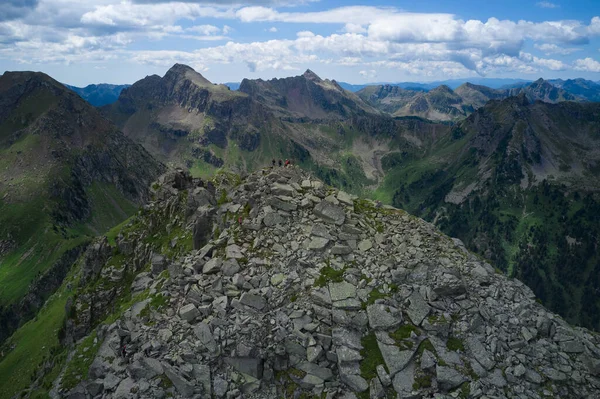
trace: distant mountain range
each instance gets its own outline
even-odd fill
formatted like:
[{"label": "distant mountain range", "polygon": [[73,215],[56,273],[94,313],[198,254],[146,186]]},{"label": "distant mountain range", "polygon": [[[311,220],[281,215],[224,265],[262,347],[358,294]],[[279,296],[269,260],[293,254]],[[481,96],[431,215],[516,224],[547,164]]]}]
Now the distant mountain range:
[{"label": "distant mountain range", "polygon": [[118,98],[122,90],[130,86],[130,85],[95,84],[92,84],[82,88],[65,84],[65,86],[75,92],[92,105],[98,107],[106,105],[115,102]]},{"label": "distant mountain range", "polygon": [[[551,103],[566,101],[584,101],[588,99],[573,94],[546,81],[540,79],[532,83],[519,87],[508,89],[495,89],[466,82],[454,90],[445,85],[439,86],[427,92],[416,90],[403,89],[397,86],[386,85],[380,86],[369,86],[355,93],[361,98],[375,107],[394,116],[417,116],[432,120],[446,121],[462,119],[467,116],[493,99],[501,99],[524,93],[528,100],[532,102],[538,100]],[[582,83],[573,82],[568,87],[576,90],[580,93],[589,95],[600,94],[600,86],[594,87],[592,82]]]}]

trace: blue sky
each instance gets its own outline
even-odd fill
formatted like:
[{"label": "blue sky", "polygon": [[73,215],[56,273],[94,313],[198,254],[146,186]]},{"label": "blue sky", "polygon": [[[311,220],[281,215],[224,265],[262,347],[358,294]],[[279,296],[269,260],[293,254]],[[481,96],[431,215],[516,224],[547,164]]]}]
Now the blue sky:
[{"label": "blue sky", "polygon": [[308,67],[321,76],[351,83],[409,81],[427,81],[471,77],[501,77],[529,79],[582,77],[600,81],[600,0],[552,1],[523,0],[483,1],[479,0],[393,1],[254,0],[245,2],[198,0],[4,0],[0,12],[0,70],[41,70],[63,82],[80,86],[92,83],[132,83],[150,74],[162,75],[175,63],[189,64],[213,82],[240,81],[243,77],[264,79],[301,74]]}]

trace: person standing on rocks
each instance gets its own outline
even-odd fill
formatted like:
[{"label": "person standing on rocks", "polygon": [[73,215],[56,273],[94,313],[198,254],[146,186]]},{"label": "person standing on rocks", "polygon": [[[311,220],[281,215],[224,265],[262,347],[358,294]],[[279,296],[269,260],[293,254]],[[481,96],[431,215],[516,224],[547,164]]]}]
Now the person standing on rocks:
[{"label": "person standing on rocks", "polygon": [[285,162],[285,167],[289,167],[291,163],[290,163],[289,159],[286,159]]},{"label": "person standing on rocks", "polygon": [[281,159],[278,161],[279,167],[281,167],[283,166],[283,161]]},{"label": "person standing on rocks", "polygon": [[272,162],[272,166],[274,169],[276,165],[276,161],[273,157]]}]

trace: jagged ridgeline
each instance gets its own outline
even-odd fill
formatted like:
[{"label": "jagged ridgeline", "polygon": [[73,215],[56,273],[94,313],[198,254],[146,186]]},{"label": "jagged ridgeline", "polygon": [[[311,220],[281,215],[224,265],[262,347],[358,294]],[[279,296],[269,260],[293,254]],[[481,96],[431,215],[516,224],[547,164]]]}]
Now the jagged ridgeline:
[{"label": "jagged ridgeline", "polygon": [[186,168],[196,177],[209,177],[222,167],[242,173],[251,172],[270,164],[272,159],[290,159],[296,164],[313,171],[326,182],[357,192],[377,184],[383,174],[379,160],[382,153],[414,147],[431,141],[449,128],[421,120],[396,120],[372,107],[356,95],[343,89],[334,81],[320,78],[310,70],[300,76],[268,80],[243,80],[238,91],[231,91],[227,86],[213,84],[188,66],[176,64],[162,78],[154,75],[141,80],[122,92],[117,102],[102,108],[102,112],[131,138],[139,142],[159,160]]},{"label": "jagged ridgeline", "polygon": [[244,178],[222,173],[212,182],[193,179],[183,171],[169,173],[153,185],[154,199],[131,219],[91,245],[65,284],[67,318],[60,335],[63,344],[74,344],[46,362],[33,380],[34,396],[51,389],[53,397],[154,398],[161,397],[270,398],[320,398],[431,397],[436,394],[452,397],[597,397],[600,390],[600,339],[594,332],[572,327],[540,305],[527,285],[496,272],[490,264],[466,250],[460,241],[446,236],[429,224],[398,209],[357,198],[327,186],[298,168],[263,169]]},{"label": "jagged ridgeline", "polygon": [[[94,108],[59,83],[44,74],[28,72],[6,72],[0,78],[0,345],[22,324],[33,318],[69,272],[72,264],[84,250],[92,238],[131,216],[148,197],[150,184],[165,168],[140,146],[127,138]],[[0,351],[0,375],[3,380],[11,373],[27,380],[29,362],[38,362],[45,355],[62,321],[63,303],[56,299],[52,304],[56,313],[28,324],[26,329],[38,331],[14,348],[13,357],[6,357],[8,344],[3,345]]]}]

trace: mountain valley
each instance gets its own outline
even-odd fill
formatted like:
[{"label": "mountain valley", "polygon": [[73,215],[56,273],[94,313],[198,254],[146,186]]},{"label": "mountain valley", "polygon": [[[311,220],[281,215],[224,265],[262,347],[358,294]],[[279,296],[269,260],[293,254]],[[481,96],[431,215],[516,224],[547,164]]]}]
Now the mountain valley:
[{"label": "mountain valley", "polygon": [[[76,93],[42,73],[6,72],[0,79],[0,397],[122,398],[131,397],[304,398],[434,397],[593,397],[600,389],[600,301],[597,293],[600,288],[600,110],[595,83],[584,80],[542,80],[497,89],[470,83],[432,87],[368,86],[354,92],[309,70],[299,76],[271,80],[244,79],[237,90],[210,81],[190,67],[177,63],[162,77],[152,74],[128,87],[98,87]],[[271,166],[280,159],[293,161],[290,167]],[[110,91],[103,101],[94,95]]]}]

